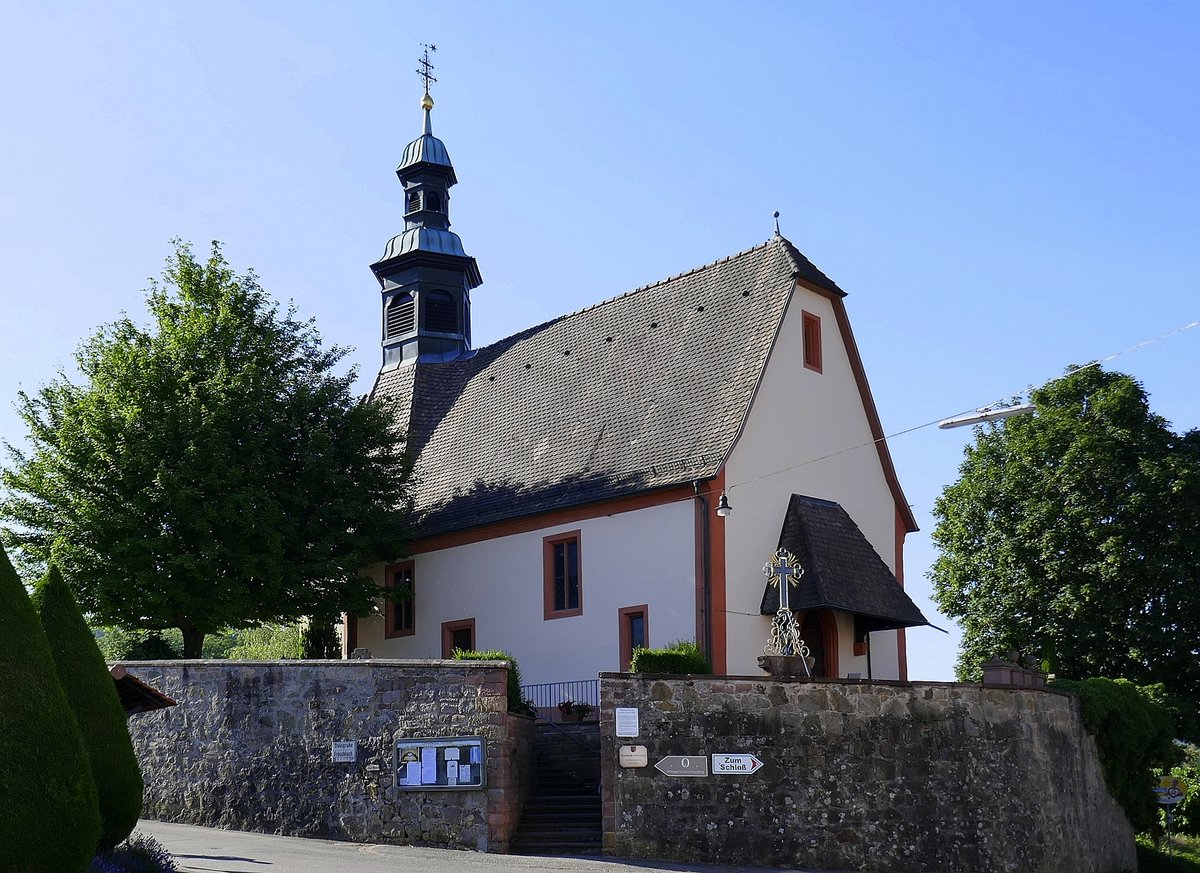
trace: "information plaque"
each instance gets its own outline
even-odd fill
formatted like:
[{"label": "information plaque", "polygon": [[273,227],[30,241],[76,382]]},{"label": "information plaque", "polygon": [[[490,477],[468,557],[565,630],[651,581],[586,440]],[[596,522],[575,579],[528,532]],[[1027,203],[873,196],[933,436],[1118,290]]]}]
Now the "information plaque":
[{"label": "information plaque", "polygon": [[450,738],[416,738],[397,741],[394,752],[395,786],[402,790],[449,790],[480,789],[485,786],[486,772],[485,741],[483,737],[454,737]]}]

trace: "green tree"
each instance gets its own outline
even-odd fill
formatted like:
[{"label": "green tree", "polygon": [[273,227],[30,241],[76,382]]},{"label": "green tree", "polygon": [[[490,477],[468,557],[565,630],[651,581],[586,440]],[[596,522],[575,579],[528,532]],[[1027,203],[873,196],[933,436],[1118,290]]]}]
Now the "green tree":
[{"label": "green tree", "polygon": [[1169,692],[1200,701],[1200,433],[1175,434],[1162,418],[1150,412],[1146,393],[1133,378],[1092,367],[1074,370],[1032,392],[1037,414],[977,428],[956,481],[936,500],[933,539],[941,551],[930,572],[939,608],[960,621],[965,635],[958,665],[959,679],[978,679],[980,662],[1015,649],[1048,661],[1058,674],[1069,677],[1126,677],[1143,686],[1161,681]]},{"label": "green tree", "polygon": [[53,656],[55,670],[79,725],[86,726],[83,737],[98,795],[101,829],[95,852],[106,851],[118,845],[132,833],[142,809],[143,781],[128,729],[126,716],[111,676],[93,636],[57,567],[51,564],[48,574],[37,587],[32,598]]},{"label": "green tree", "polygon": [[199,657],[206,633],[317,614],[370,613],[379,590],[357,570],[371,561],[396,558],[407,533],[409,462],[391,410],[381,402],[357,400],[351,392],[354,375],[332,372],[347,350],[324,345],[313,323],[280,311],[260,287],[253,271],[237,277],[214,242],[207,263],[198,262],[187,245],[177,242],[160,284],[153,281],[147,297],[151,325],[143,328],[126,316],[98,331],[75,355],[83,384],[73,384],[63,373],[35,394],[20,394],[17,408],[29,430],[27,450],[8,446],[11,464],[1,476],[8,493],[0,503],[0,517],[12,523],[5,536],[35,568],[53,558],[74,586],[80,606],[96,620],[129,628],[180,629],[185,657]]},{"label": "green tree", "polygon": [[50,647],[28,595],[2,548],[0,548],[0,871],[7,873],[83,873],[95,852],[100,823],[95,784],[80,729],[57,676]]}]

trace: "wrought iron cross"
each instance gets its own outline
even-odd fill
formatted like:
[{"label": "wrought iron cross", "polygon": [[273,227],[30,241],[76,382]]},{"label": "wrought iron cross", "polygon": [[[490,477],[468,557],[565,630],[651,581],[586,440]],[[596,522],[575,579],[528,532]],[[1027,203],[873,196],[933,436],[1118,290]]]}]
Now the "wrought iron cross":
[{"label": "wrought iron cross", "polygon": [[764,566],[763,571],[769,578],[772,585],[778,585],[780,589],[780,609],[789,609],[789,594],[791,585],[796,584],[804,572],[795,557],[785,549],[780,548]]},{"label": "wrought iron cross", "polygon": [[432,76],[433,65],[430,60],[430,52],[437,52],[437,45],[429,44],[421,44],[424,49],[423,55],[419,61],[420,68],[416,70],[417,74],[423,79],[425,95],[429,93],[429,87],[431,83],[437,82],[436,78]]}]

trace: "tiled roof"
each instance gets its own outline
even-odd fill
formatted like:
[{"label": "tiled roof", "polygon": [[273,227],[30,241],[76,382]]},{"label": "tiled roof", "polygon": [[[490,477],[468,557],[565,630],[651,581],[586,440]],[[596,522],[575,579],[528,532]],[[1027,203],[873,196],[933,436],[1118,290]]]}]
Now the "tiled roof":
[{"label": "tiled roof", "polygon": [[756,248],[523,331],[453,362],[416,364],[380,373],[372,395],[394,397],[416,461],[415,499],[422,535],[426,536],[715,476],[733,445],[762,372],[797,276],[840,296],[842,291],[778,235]]},{"label": "tiled roof", "polygon": [[[867,631],[924,625],[928,622],[846,511],[836,502],[792,494],[780,534],[779,547],[788,549],[799,561],[805,572],[789,593],[789,605],[795,611],[822,608],[839,609],[859,616]],[[761,606],[762,614],[774,615],[779,609],[779,589],[767,583]]]}]

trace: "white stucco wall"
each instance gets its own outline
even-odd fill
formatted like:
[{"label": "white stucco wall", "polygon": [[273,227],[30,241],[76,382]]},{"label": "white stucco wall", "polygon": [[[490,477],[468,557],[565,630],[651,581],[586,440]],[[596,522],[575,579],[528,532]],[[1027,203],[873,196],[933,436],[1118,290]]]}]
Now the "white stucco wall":
[{"label": "white stucco wall", "polygon": [[[890,568],[895,572],[895,503],[885,478],[830,300],[805,288],[797,288],[744,429],[726,466],[726,489],[734,512],[724,520],[726,541],[728,671],[733,674],[758,672],[757,661],[769,629],[769,618],[758,615],[765,582],[761,568],[775,549],[791,493],[838,501]],[[873,677],[898,679],[899,671],[894,632],[871,634]],[[803,367],[802,310],[821,319],[823,366],[821,373]],[[867,672],[866,658],[852,656],[852,622],[847,615],[839,618],[839,673]]]},{"label": "white stucco wall", "polygon": [[[415,555],[415,636],[385,639],[382,618],[360,619],[357,642],[378,657],[441,657],[441,623],[474,617],[477,649],[504,649],[516,657],[525,684],[594,679],[598,672],[620,670],[618,609],[647,604],[650,646],[660,646],[679,638],[695,638],[694,504],[689,499],[678,502],[579,521],[442,550]],[[580,616],[545,620],[543,602],[543,537],[579,529],[583,609]],[[383,564],[369,570],[382,584]]]}]

